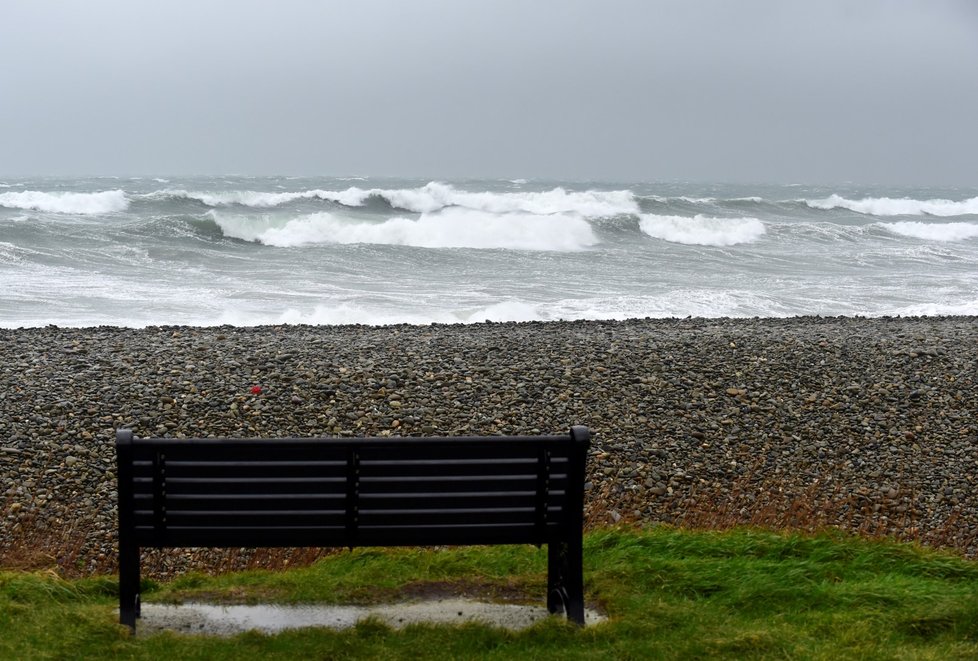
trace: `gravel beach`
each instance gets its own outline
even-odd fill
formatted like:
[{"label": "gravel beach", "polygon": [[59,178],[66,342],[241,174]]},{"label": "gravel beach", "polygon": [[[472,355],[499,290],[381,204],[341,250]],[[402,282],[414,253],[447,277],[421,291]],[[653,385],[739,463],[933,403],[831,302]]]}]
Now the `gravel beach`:
[{"label": "gravel beach", "polygon": [[[55,566],[69,575],[116,571],[114,429],[126,426],[142,436],[347,436],[535,433],[564,431],[572,424],[587,424],[594,434],[586,496],[588,526],[636,522],[720,527],[740,524],[809,529],[829,526],[863,534],[892,536],[978,555],[978,317],[893,318],[690,319],[411,326],[59,328],[0,330],[0,566]],[[224,569],[282,564],[297,556],[220,551],[170,550],[152,553],[144,566],[150,575],[165,576],[191,568]]]}]

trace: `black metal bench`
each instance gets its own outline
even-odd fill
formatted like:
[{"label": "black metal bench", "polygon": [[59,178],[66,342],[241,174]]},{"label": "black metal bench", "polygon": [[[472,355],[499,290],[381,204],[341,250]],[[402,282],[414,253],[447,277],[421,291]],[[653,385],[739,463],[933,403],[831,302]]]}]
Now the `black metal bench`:
[{"label": "black metal bench", "polygon": [[584,624],[582,558],[583,498],[585,464],[590,435],[586,427],[574,426],[567,435],[479,437],[320,439],[140,439],[126,429],[117,432],[120,581],[120,622],[133,628],[139,615],[140,547],[330,547],[505,544],[548,544],[548,610]]}]

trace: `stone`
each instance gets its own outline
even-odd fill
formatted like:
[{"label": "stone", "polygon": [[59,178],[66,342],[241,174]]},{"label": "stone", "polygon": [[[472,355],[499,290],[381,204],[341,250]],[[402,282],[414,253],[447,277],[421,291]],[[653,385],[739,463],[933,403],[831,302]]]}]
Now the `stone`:
[{"label": "stone", "polygon": [[[588,525],[606,525],[623,512],[639,523],[709,524],[722,512],[726,524],[783,526],[792,512],[808,512],[814,525],[900,536],[978,557],[978,492],[970,481],[978,439],[974,402],[978,401],[978,321],[967,316],[887,319],[818,318],[645,320],[376,327],[332,326],[185,328],[0,329],[0,373],[10,386],[0,391],[0,483],[7,509],[0,517],[0,563],[12,545],[41,529],[53,557],[77,557],[79,572],[115,572],[114,430],[128,425],[141,435],[200,436],[416,435],[563,432],[569,424],[587,424],[594,434],[585,500]],[[247,567],[253,552],[210,550],[148,552],[147,576],[160,577],[192,569]],[[12,503],[46,503],[11,515]],[[266,387],[258,398],[246,392],[256,382]],[[66,530],[81,530],[82,539],[66,539]]]}]

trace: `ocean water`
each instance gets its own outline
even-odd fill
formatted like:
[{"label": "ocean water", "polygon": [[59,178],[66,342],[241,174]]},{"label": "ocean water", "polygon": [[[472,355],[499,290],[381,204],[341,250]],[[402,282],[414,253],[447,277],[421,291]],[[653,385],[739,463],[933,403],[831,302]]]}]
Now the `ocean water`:
[{"label": "ocean water", "polygon": [[196,325],[439,323],[652,317],[779,317],[801,315],[978,315],[978,189],[892,188],[858,186],[709,185],[688,183],[593,183],[516,180],[439,181],[365,178],[226,177],[0,178],[0,327],[189,324]]}]

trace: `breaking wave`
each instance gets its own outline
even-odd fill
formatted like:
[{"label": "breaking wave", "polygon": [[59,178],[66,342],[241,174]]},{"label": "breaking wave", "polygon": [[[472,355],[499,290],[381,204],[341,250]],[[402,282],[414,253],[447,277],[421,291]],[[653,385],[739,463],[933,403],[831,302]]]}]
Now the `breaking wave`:
[{"label": "breaking wave", "polygon": [[453,207],[498,214],[520,212],[538,215],[571,213],[590,218],[605,217],[638,213],[639,207],[634,195],[629,190],[609,191],[569,191],[559,188],[541,192],[473,192],[461,191],[448,184],[432,182],[422,187],[409,189],[366,189],[351,187],[343,191],[313,190],[290,192],[231,191],[221,192],[194,192],[182,190],[164,190],[149,194],[151,198],[182,198],[196,200],[212,207],[221,207],[239,205],[260,208],[270,208],[301,199],[320,199],[351,207],[362,207],[374,200],[380,201],[393,209],[423,214]]},{"label": "breaking wave", "polygon": [[281,205],[299,199],[309,199],[319,197],[318,193],[322,193],[326,191],[307,191],[292,193],[282,193],[251,191],[201,192],[168,189],[148,194],[144,197],[151,199],[185,199],[200,202],[211,207],[224,207],[237,205],[258,208],[269,208]]},{"label": "breaking wave", "polygon": [[691,245],[726,246],[753,242],[766,233],[765,225],[757,218],[717,218],[698,215],[690,217],[641,214],[639,224],[642,232],[652,237],[675,243]]},{"label": "breaking wave", "polygon": [[310,214],[282,222],[267,218],[260,220],[211,212],[211,216],[226,236],[278,247],[293,247],[315,244],[368,244],[397,245],[428,248],[459,248],[558,251],[578,251],[597,244],[598,240],[590,224],[580,217],[568,214],[536,215],[526,213],[488,214],[471,210],[454,208],[435,213],[427,213],[416,219],[397,217],[378,222],[363,221],[341,218],[327,212]]},{"label": "breaking wave", "polygon": [[91,215],[125,211],[129,205],[129,200],[124,191],[116,190],[91,193],[53,193],[27,190],[29,191],[0,193],[0,207],[56,213]]},{"label": "breaking wave", "polygon": [[880,223],[880,226],[892,232],[900,235],[924,240],[947,241],[959,241],[971,239],[978,237],[978,223],[968,223],[964,222],[944,223],[900,222],[893,223]]},{"label": "breaking wave", "polygon": [[539,192],[473,192],[461,191],[450,185],[434,182],[415,189],[365,189],[351,188],[327,198],[347,206],[362,206],[372,198],[381,199],[393,208],[418,213],[430,213],[451,207],[456,207],[495,214],[524,213],[537,215],[558,214],[576,214],[589,218],[607,217],[638,213],[639,207],[634,195],[629,190],[609,191],[568,191],[562,188]]},{"label": "breaking wave", "polygon": [[919,200],[908,198],[866,198],[858,200],[849,199],[833,194],[827,198],[819,200],[803,200],[811,208],[827,210],[838,208],[844,208],[860,213],[878,216],[917,215],[950,216],[978,214],[978,197],[957,201],[942,199]]}]

